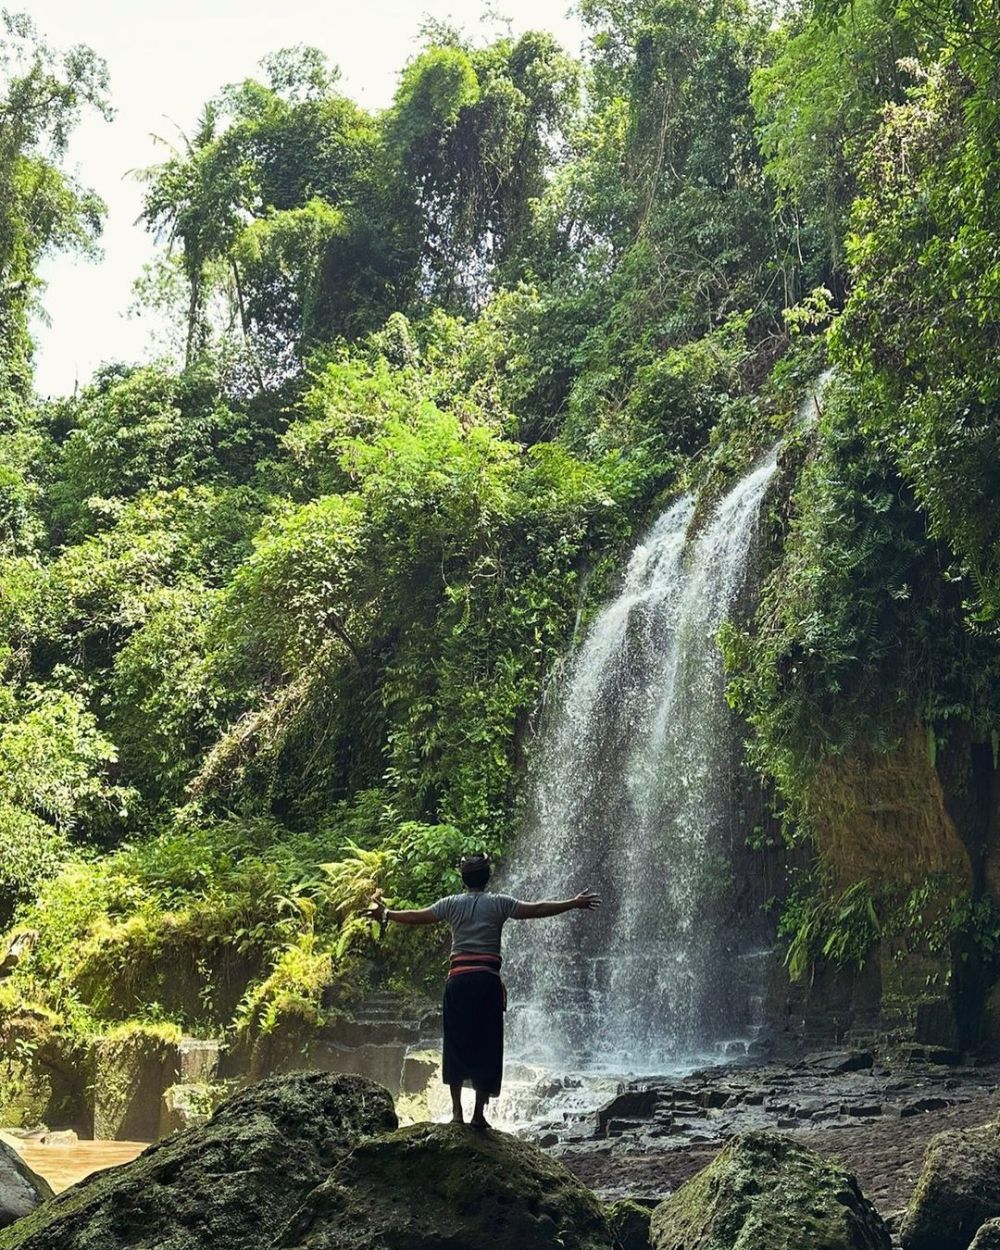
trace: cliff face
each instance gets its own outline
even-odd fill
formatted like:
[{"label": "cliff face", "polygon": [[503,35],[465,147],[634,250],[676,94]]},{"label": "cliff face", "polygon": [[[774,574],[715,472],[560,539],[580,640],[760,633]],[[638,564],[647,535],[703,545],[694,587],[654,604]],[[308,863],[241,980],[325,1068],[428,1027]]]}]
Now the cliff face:
[{"label": "cliff face", "polygon": [[812,795],[815,850],[833,897],[844,898],[859,885],[880,901],[880,930],[859,965],[839,966],[834,959],[816,959],[798,989],[779,986],[779,1014],[801,1017],[805,1036],[814,1040],[845,1039],[995,1050],[1000,1046],[1000,994],[995,987],[997,972],[987,947],[977,939],[975,924],[988,925],[1000,898],[1000,786],[990,743],[976,743],[967,729],[957,728],[943,744],[922,724],[910,722],[892,751],[882,752],[866,747],[852,756],[827,759],[817,772]]},{"label": "cliff face", "polygon": [[972,886],[972,870],[968,850],[950,812],[943,785],[928,748],[928,732],[912,721],[903,731],[897,749],[886,754],[867,747],[854,756],[829,758],[820,768],[813,787],[814,833],[817,849],[829,873],[833,889],[842,890],[859,881],[914,885],[933,875],[947,875],[958,886]]},{"label": "cliff face", "polygon": [[980,1044],[982,1005],[997,972],[993,950],[1000,947],[1000,782],[997,768],[995,639],[969,617],[969,589],[923,503],[883,445],[866,437],[882,400],[843,371],[823,389],[815,422],[792,435],[765,512],[757,607],[722,637],[730,676],[729,699],[748,724],[748,751],[784,824],[792,871],[778,929],[790,942],[789,966],[799,987],[779,989],[786,1023],[800,1019],[807,1036],[855,1035],[968,1047]]}]

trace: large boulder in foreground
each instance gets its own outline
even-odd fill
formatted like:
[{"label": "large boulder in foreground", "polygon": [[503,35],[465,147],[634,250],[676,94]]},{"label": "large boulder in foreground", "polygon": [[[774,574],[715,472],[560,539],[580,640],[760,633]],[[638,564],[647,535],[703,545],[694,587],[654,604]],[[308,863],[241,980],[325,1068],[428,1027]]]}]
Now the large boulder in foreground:
[{"label": "large boulder in foreground", "polygon": [[970,1250],[1000,1250],[1000,1218],[993,1218],[982,1225],[976,1234],[970,1246]]},{"label": "large boulder in foreground", "polygon": [[907,1209],[901,1229],[901,1241],[905,1250],[966,1250],[981,1225],[993,1216],[1000,1216],[1000,1123],[992,1123],[976,1128],[945,1131],[932,1138],[927,1148],[921,1173]]},{"label": "large boulder in foreground", "polygon": [[305,1197],[365,1135],[394,1129],[397,1122],[390,1093],[367,1078],[311,1072],[269,1078],[231,1098],[206,1124],[155,1144],[131,1163],[90,1176],[0,1234],[0,1250],[183,1250],[264,1250]]},{"label": "large boulder in foreground", "polygon": [[361,1143],[306,1200],[274,1245],[291,1250],[473,1250],[611,1250],[612,1238],[603,1209],[593,1194],[558,1161],[527,1142],[497,1131],[478,1132],[466,1126],[419,1124]]},{"label": "large boulder in foreground", "polygon": [[0,1228],[4,1228],[33,1211],[42,1203],[53,1196],[53,1191],[46,1181],[25,1164],[15,1149],[4,1141],[0,1141]]},{"label": "large boulder in foreground", "polygon": [[890,1250],[890,1237],[875,1209],[862,1195],[854,1177],[830,1161],[781,1134],[763,1131],[744,1134],[730,1141],[714,1161],[653,1210],[650,1233],[653,1250]]}]

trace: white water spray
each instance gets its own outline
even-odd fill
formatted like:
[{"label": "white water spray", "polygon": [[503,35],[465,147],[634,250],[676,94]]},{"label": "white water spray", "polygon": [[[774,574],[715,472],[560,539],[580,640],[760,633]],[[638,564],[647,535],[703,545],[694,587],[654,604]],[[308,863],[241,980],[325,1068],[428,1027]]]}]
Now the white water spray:
[{"label": "white water spray", "polygon": [[673,504],[656,522],[631,556],[620,594],[596,618],[571,662],[538,749],[530,792],[529,819],[504,888],[523,897],[564,897],[588,886],[605,896],[602,912],[526,924],[510,934],[511,1050],[546,1066],[586,1071],[660,1072],[706,1054],[713,1045],[744,1030],[753,986],[748,983],[745,940],[733,923],[732,848],[746,836],[736,778],[740,757],[739,733],[724,699],[724,677],[716,637],[743,586],[764,493],[776,467],[776,449],[730,489],[703,526],[689,538],[696,503],[690,495]]}]

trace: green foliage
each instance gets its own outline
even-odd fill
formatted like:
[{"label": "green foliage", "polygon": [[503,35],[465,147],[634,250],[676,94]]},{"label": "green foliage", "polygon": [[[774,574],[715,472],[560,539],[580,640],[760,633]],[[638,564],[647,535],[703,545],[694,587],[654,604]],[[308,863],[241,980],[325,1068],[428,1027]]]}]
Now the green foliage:
[{"label": "green foliage", "polygon": [[207,627],[217,600],[217,592],[189,586],[163,587],[148,596],[145,618],[117,651],[107,686],[109,704],[108,725],[118,748],[121,767],[152,804],[182,800],[184,785],[194,771],[199,754],[221,733],[223,715],[229,704],[226,691],[220,684],[207,658]]},{"label": "green foliage", "polygon": [[255,460],[271,448],[270,431],[257,429],[250,415],[227,407],[211,370],[199,369],[182,374],[153,364],[136,369],[108,368],[79,398],[56,405],[50,419],[59,447],[47,496],[53,534],[64,541],[77,540],[94,531],[113,511],[111,502],[183,487],[247,480]]},{"label": "green foliage", "polygon": [[[704,506],[782,431],[786,439],[762,523],[760,600],[722,631],[733,705],[748,723],[751,757],[795,841],[809,834],[816,771],[831,758],[893,748],[904,724],[996,743],[1000,561],[996,343],[997,165],[996,21],[986,6],[824,2],[780,11],[735,0],[584,0],[589,53],[578,66],[543,32],[479,43],[432,24],[382,115],[356,106],[316,48],[283,49],[206,103],[190,135],[145,177],[144,220],[166,245],[139,294],[170,315],[180,363],[108,366],[72,400],[31,402],[28,320],[43,254],[93,240],[100,206],[59,168],[80,109],[105,109],[103,66],[85,48],[54,54],[21,18],[6,16],[0,47],[0,773],[0,914],[40,930],[11,990],[79,1033],[134,1019],[243,1032],[245,1041],[315,1028],[331,999],[366,980],[421,982],[438,965],[440,934],[389,933],[379,945],[360,912],[371,890],[416,906],[455,886],[454,860],[470,842],[503,856],[513,838],[542,685],[658,500],[697,487]],[[831,888],[820,863],[809,890],[794,888],[782,924],[796,972],[817,958],[857,964],[894,925],[988,952],[995,926],[983,898],[885,897],[864,881]],[[826,362],[828,342],[837,374],[813,422],[799,404]]]},{"label": "green foliage", "polygon": [[826,393],[825,410],[817,429],[815,450],[801,473],[783,541],[783,558],[764,583],[755,621],[749,630],[725,629],[722,642],[730,672],[729,699],[753,727],[750,756],[776,787],[793,823],[808,822],[811,781],[820,762],[829,755],[849,753],[864,742],[890,749],[905,721],[941,722],[958,715],[985,727],[997,713],[994,691],[997,658],[990,647],[963,631],[960,599],[952,582],[941,573],[949,558],[927,534],[926,521],[891,459],[861,436],[857,414],[878,400],[870,390],[835,382]]},{"label": "green foliage", "polygon": [[851,966],[862,969],[883,931],[870,883],[864,880],[856,882],[837,896],[816,893],[814,883],[808,878],[793,889],[782,913],[778,927],[779,935],[789,939],[785,960],[792,981],[800,980],[819,960],[827,961],[839,967]]},{"label": "green foliage", "polygon": [[459,41],[432,44],[406,68],[385,126],[386,145],[410,191],[422,248],[422,261],[432,280],[435,297],[448,307],[477,307],[484,301],[494,269],[522,256],[522,243],[530,227],[531,202],[544,191],[551,141],[566,124],[576,100],[578,71],[549,35],[530,31],[515,42],[504,38],[482,49]]},{"label": "green foliage", "polygon": [[731,316],[721,326],[690,343],[666,351],[638,369],[624,405],[607,410],[596,428],[590,405],[584,403],[583,386],[578,386],[573,396],[571,413],[567,423],[567,435],[575,441],[585,433],[588,446],[598,450],[616,447],[639,450],[669,471],[703,449],[712,431],[741,390],[740,370],[752,353],[747,341],[749,313]]},{"label": "green foliage", "polygon": [[331,491],[277,513],[225,593],[218,621],[224,664],[257,700],[258,711],[238,725],[207,762],[201,784],[229,789],[254,777],[279,798],[286,765],[311,738],[316,745],[299,768],[294,801],[300,812],[387,779],[399,818],[452,823],[495,838],[508,828],[514,798],[516,734],[574,611],[578,558],[588,543],[617,524],[615,500],[633,487],[613,458],[604,466],[587,465],[555,445],[522,446],[500,436],[493,418],[497,406],[476,390],[455,391],[454,362],[430,365],[441,345],[428,346],[425,367],[404,323],[396,325],[410,363],[394,370],[387,356],[333,360],[320,369],[304,401],[304,419],[292,424],[284,441],[295,457],[294,483],[300,492]]},{"label": "green foliage", "polygon": [[800,980],[823,962],[842,968],[863,968],[882,940],[897,948],[912,944],[928,952],[968,959],[972,951],[990,967],[995,967],[1000,947],[1000,916],[995,899],[988,896],[976,898],[964,882],[946,874],[931,874],[910,890],[886,881],[877,886],[862,878],[836,894],[831,892],[816,864],[811,871],[795,874],[778,923],[778,934],[788,940],[785,962],[792,980]]},{"label": "green foliage", "polygon": [[34,813],[5,802],[0,808],[0,923],[9,924],[18,905],[31,899],[43,881],[55,874],[69,849],[69,840],[66,832],[49,823]]},{"label": "green foliage", "polygon": [[61,249],[89,250],[99,230],[104,204],[59,168],[72,130],[84,110],[93,109],[108,118],[106,66],[91,50],[80,45],[60,55],[39,38],[28,15],[0,12],[0,301],[0,395],[7,409],[29,397],[31,345],[27,321],[41,283],[37,266],[45,255]]},{"label": "green foliage", "polygon": [[849,251],[856,281],[835,341],[839,356],[851,367],[872,373],[880,393],[865,426],[867,435],[888,445],[938,533],[958,555],[970,619],[993,630],[1000,610],[1000,534],[994,502],[1000,489],[997,408],[1000,398],[995,369],[982,367],[997,351],[995,255],[998,213],[996,128],[999,116],[994,77],[973,48],[947,54],[928,71],[915,70],[918,81],[907,102],[889,109],[867,153],[862,172],[862,194],[855,203]]},{"label": "green foliage", "polygon": [[913,51],[912,41],[892,7],[881,0],[864,0],[843,11],[835,21],[826,24],[795,18],[780,25],[773,37],[772,61],[755,72],[752,89],[761,147],[766,160],[765,170],[781,191],[780,212],[795,222],[795,231],[813,233],[813,246],[825,250],[833,273],[843,274],[846,219],[856,190],[858,165],[878,122],[882,103],[902,97],[904,77],[898,61]]},{"label": "green foliage", "polygon": [[23,924],[41,931],[38,944],[16,970],[12,982],[25,1000],[46,1002],[79,1029],[93,1030],[104,1022],[146,1018],[217,1030],[231,1025],[247,986],[262,987],[290,950],[311,935],[315,908],[307,892],[319,883],[320,843],[288,832],[272,821],[205,823],[189,812],[161,835],[97,859],[70,858],[62,871],[40,886],[37,903],[22,913]]},{"label": "green foliage", "polygon": [[[205,108],[195,134],[163,164],[149,171],[144,217],[151,227],[179,245],[189,294],[186,312],[185,361],[188,366],[212,346],[212,299],[218,293],[229,312],[223,323],[236,325],[253,384],[261,391],[293,369],[300,349],[322,330],[329,335],[361,322],[368,328],[389,310],[382,301],[400,279],[389,269],[399,250],[391,222],[380,232],[382,194],[376,174],[374,123],[364,112],[333,89],[334,78],[316,49],[287,50],[264,64],[269,84],[252,79],[229,86]],[[350,250],[334,246],[342,234],[353,239]],[[412,279],[404,264],[401,286],[406,289]]]}]

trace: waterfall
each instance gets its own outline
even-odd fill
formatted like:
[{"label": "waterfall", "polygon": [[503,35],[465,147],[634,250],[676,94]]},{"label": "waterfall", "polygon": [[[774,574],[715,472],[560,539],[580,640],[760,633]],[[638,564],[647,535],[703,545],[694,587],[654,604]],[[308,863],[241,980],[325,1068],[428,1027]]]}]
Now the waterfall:
[{"label": "waterfall", "polygon": [[724,678],[715,635],[742,590],[761,503],[776,466],[777,448],[736,484],[701,525],[694,524],[695,499],[688,495],[666,509],[631,555],[619,595],[599,613],[568,663],[543,729],[530,779],[527,823],[503,888],[524,898],[564,897],[591,887],[604,897],[602,911],[526,923],[509,932],[512,1050],[534,1061],[597,1071],[657,1071],[701,1054],[747,1025],[747,942],[733,916],[734,848],[744,845],[748,830],[740,812],[740,731],[724,699]]}]

